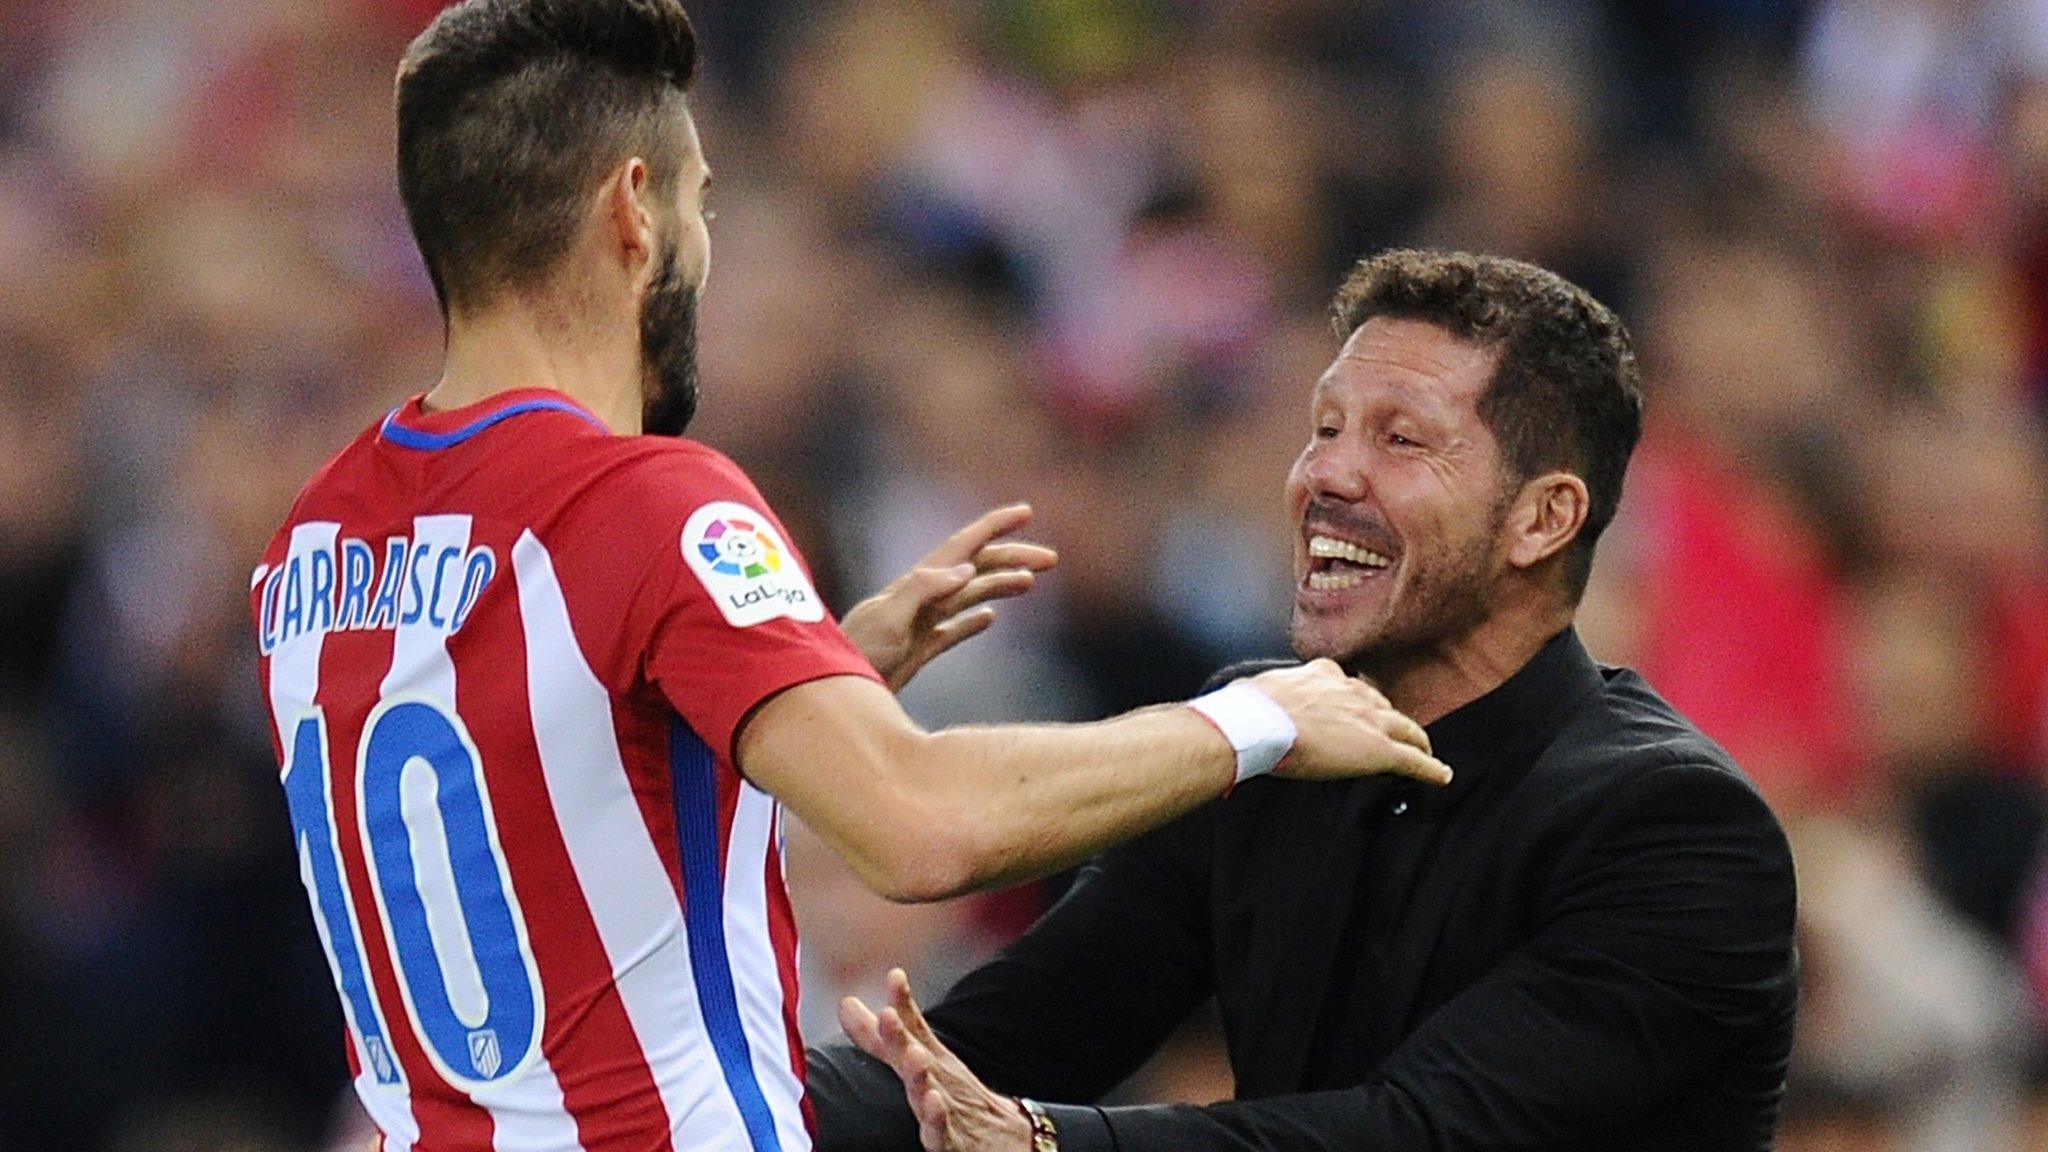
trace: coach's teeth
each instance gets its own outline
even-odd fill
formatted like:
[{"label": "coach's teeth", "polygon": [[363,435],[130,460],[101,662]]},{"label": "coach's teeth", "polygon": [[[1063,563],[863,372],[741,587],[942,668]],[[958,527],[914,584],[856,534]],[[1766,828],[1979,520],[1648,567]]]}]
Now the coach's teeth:
[{"label": "coach's teeth", "polygon": [[1391,563],[1386,557],[1347,541],[1317,534],[1309,540],[1309,554],[1315,558],[1340,560],[1372,568],[1386,568]]},{"label": "coach's teeth", "polygon": [[1319,591],[1328,591],[1345,589],[1361,584],[1365,578],[1356,572],[1342,572],[1327,571],[1311,573],[1306,581],[1311,589]]}]

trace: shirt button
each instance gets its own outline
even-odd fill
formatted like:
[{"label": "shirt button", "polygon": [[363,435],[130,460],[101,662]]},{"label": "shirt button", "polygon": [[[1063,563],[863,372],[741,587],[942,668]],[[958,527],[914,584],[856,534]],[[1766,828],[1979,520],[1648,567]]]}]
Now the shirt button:
[{"label": "shirt button", "polygon": [[1392,815],[1397,816],[1405,814],[1409,808],[1409,803],[1405,800],[1398,800],[1392,805],[1391,810]]}]

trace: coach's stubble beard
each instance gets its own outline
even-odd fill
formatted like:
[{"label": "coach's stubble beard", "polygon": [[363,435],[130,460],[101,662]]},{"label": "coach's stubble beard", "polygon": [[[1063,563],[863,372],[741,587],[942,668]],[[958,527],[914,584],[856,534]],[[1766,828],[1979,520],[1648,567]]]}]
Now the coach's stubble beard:
[{"label": "coach's stubble beard", "polygon": [[683,435],[695,417],[699,401],[697,340],[698,290],[682,276],[677,245],[672,240],[664,245],[660,265],[642,304],[640,319],[644,403],[643,426],[645,433],[675,437]]},{"label": "coach's stubble beard", "polygon": [[1501,544],[1514,492],[1503,493],[1472,533],[1462,540],[1436,538],[1405,550],[1401,561],[1406,569],[1398,600],[1388,605],[1389,618],[1362,632],[1340,638],[1313,635],[1297,610],[1293,631],[1294,649],[1303,659],[1330,657],[1349,673],[1383,686],[1397,681],[1404,671],[1450,650],[1485,623],[1493,615],[1494,589],[1502,563]]}]

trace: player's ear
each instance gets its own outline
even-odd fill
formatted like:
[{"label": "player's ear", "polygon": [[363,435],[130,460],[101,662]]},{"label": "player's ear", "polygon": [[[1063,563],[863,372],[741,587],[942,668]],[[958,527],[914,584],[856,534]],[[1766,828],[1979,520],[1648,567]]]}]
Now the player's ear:
[{"label": "player's ear", "polygon": [[602,188],[600,213],[608,249],[614,253],[620,268],[632,281],[636,290],[644,288],[655,271],[658,246],[656,223],[649,205],[651,174],[644,160],[636,155],[612,172]]},{"label": "player's ear", "polygon": [[1529,569],[1564,550],[1580,534],[1590,510],[1590,496],[1583,479],[1569,472],[1555,472],[1542,475],[1524,484],[1509,512],[1505,526],[1508,537],[1508,561],[1517,568]]}]

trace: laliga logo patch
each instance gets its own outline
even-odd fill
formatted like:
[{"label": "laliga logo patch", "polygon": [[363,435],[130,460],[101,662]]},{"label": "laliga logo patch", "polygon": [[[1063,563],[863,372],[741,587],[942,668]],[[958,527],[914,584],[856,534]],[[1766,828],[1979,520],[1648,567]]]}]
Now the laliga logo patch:
[{"label": "laliga logo patch", "polygon": [[715,502],[698,509],[685,525],[680,546],[685,559],[731,626],[744,628],[782,617],[804,622],[820,622],[824,617],[824,606],[767,517],[746,506],[730,502]]},{"label": "laliga logo patch", "polygon": [[783,565],[781,551],[776,541],[764,533],[751,521],[735,517],[713,519],[698,546],[699,552],[717,573],[757,579],[780,571]]}]

